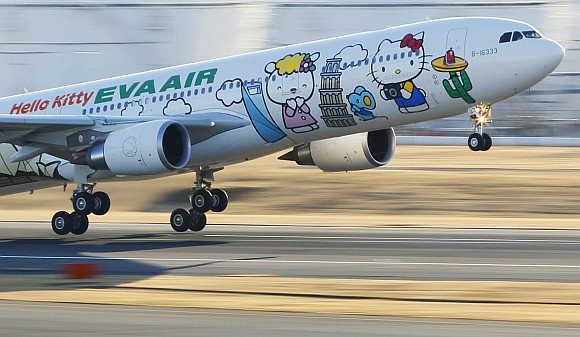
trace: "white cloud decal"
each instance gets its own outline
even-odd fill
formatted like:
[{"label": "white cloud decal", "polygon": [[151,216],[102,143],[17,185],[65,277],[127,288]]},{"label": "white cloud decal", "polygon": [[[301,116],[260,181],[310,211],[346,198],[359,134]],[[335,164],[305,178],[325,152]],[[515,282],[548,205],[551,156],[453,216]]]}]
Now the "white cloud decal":
[{"label": "white cloud decal", "polygon": [[191,104],[187,103],[183,98],[176,98],[178,99],[173,99],[167,102],[163,110],[163,115],[170,116],[175,116],[191,114],[193,110]]},{"label": "white cloud decal", "polygon": [[144,106],[139,103],[141,102],[137,101],[132,101],[134,102],[128,102],[128,105],[122,109],[121,114],[123,116],[140,116],[144,111]]},{"label": "white cloud decal", "polygon": [[217,100],[221,101],[226,107],[228,107],[234,104],[238,104],[242,102],[242,96],[241,92],[242,80],[240,79],[236,79],[232,80],[228,80],[223,83],[220,87],[220,89],[216,92],[216,96]]},{"label": "white cloud decal", "polygon": [[356,66],[359,62],[363,62],[368,56],[368,50],[363,48],[361,44],[350,46],[345,47],[338,52],[333,58],[341,58],[342,60],[340,66],[341,70],[344,70],[350,67]]}]

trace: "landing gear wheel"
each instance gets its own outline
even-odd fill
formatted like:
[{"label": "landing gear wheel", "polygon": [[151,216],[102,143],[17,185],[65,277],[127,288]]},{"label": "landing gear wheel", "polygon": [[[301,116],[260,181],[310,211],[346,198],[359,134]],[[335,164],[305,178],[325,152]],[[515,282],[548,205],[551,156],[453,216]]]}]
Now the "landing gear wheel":
[{"label": "landing gear wheel", "polygon": [[74,195],[72,199],[73,207],[76,213],[84,215],[88,215],[93,211],[94,207],[94,198],[90,193],[86,192],[79,192]]},{"label": "landing gear wheel", "polygon": [[206,189],[199,189],[194,191],[191,197],[191,202],[192,208],[199,212],[204,213],[210,210],[214,202],[214,199],[210,191]]},{"label": "landing gear wheel", "polygon": [[478,133],[474,133],[469,136],[468,140],[468,144],[469,148],[473,151],[478,151],[482,150],[484,143],[483,136]]},{"label": "landing gear wheel", "polygon": [[52,229],[56,234],[61,235],[65,235],[71,232],[73,225],[73,221],[72,217],[68,212],[64,211],[58,211],[53,217],[51,223]]},{"label": "landing gear wheel", "polygon": [[206,225],[207,221],[207,218],[205,214],[195,210],[196,209],[191,209],[190,212],[192,221],[189,227],[190,231],[198,232],[204,229]]},{"label": "landing gear wheel", "polygon": [[108,194],[107,194],[103,192],[96,192],[93,194],[94,204],[93,214],[98,215],[104,215],[109,211],[111,204],[110,198],[109,198]]},{"label": "landing gear wheel", "polygon": [[70,232],[73,234],[78,235],[84,234],[87,230],[89,226],[89,221],[87,215],[80,214],[76,213],[72,213],[71,216],[72,220],[72,224]]},{"label": "landing gear wheel", "polygon": [[183,232],[187,231],[190,227],[192,223],[192,218],[189,212],[184,209],[175,209],[172,213],[170,219],[170,223],[173,230],[177,232]]},{"label": "landing gear wheel", "polygon": [[213,203],[211,209],[214,212],[222,212],[227,208],[229,200],[228,196],[226,192],[220,189],[213,189],[212,188],[211,193],[213,197]]},{"label": "landing gear wheel", "polygon": [[488,151],[492,146],[492,139],[487,133],[483,133],[483,146],[482,151]]}]

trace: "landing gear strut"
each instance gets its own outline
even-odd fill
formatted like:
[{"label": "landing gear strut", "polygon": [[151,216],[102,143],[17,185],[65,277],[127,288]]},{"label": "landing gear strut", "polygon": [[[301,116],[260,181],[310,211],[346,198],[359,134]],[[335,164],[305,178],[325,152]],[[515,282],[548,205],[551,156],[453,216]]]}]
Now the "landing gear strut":
[{"label": "landing gear strut", "polygon": [[220,189],[212,189],[211,185],[214,180],[213,173],[218,170],[201,169],[196,172],[196,178],[194,186],[189,197],[191,207],[190,211],[180,208],[173,211],[170,218],[170,223],[173,230],[177,232],[184,232],[188,230],[197,232],[202,230],[206,227],[207,218],[205,213],[209,211],[218,212],[222,212],[227,208],[229,201],[227,193]]},{"label": "landing gear strut", "polygon": [[474,122],[474,133],[471,134],[468,139],[468,144],[469,148],[473,151],[488,151],[492,146],[492,138],[486,133],[484,133],[484,126],[491,123],[492,106],[488,104],[480,103],[471,109],[470,119]]},{"label": "landing gear strut", "polygon": [[71,233],[77,235],[83,234],[88,230],[89,224],[88,215],[92,213],[96,215],[104,215],[109,211],[111,202],[109,196],[103,192],[97,192],[93,193],[94,184],[80,184],[73,193],[71,200],[74,210],[71,214],[65,211],[60,211],[54,214],[51,224],[54,232],[59,235],[65,235]]}]

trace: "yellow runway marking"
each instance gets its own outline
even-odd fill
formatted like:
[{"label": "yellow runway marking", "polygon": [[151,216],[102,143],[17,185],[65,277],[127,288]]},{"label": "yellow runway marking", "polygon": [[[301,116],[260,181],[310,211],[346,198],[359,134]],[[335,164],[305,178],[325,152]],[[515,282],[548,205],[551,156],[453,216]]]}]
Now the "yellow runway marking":
[{"label": "yellow runway marking", "polygon": [[45,290],[1,292],[0,300],[130,305],[185,308],[230,309],[257,311],[274,311],[331,314],[344,314],[492,320],[565,323],[580,323],[580,283],[477,281],[429,281],[303,278],[242,275],[238,276],[160,276],[101,289]]}]

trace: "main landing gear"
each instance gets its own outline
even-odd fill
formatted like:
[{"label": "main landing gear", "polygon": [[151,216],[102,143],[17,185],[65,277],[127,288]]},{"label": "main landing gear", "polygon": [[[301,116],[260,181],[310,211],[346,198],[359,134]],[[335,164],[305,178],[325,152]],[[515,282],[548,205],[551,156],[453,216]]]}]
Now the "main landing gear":
[{"label": "main landing gear", "polygon": [[203,230],[206,226],[207,218],[205,213],[209,211],[218,212],[222,212],[227,208],[229,200],[227,193],[220,189],[212,189],[211,184],[214,180],[213,173],[215,172],[211,170],[201,170],[196,173],[196,181],[189,198],[191,209],[187,210],[180,208],[173,211],[170,217],[170,223],[173,230],[177,232],[185,232],[189,230],[196,232]]},{"label": "main landing gear", "polygon": [[64,235],[71,233],[77,235],[85,234],[89,226],[88,214],[103,215],[109,211],[111,203],[109,196],[103,192],[97,192],[93,193],[94,184],[81,184],[74,192],[71,200],[74,210],[71,214],[65,211],[60,211],[54,214],[51,222],[53,231],[57,234]]},{"label": "main landing gear", "polygon": [[492,106],[488,104],[480,103],[471,109],[470,119],[474,122],[474,133],[471,134],[468,139],[468,144],[469,148],[473,151],[488,151],[492,146],[492,138],[486,133],[484,133],[484,126],[491,123]]}]

